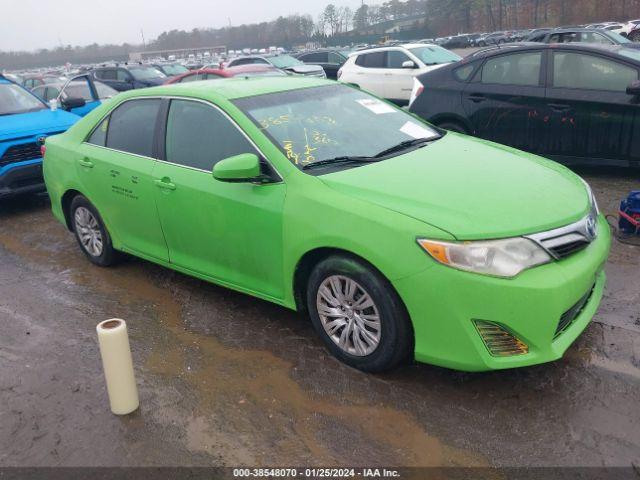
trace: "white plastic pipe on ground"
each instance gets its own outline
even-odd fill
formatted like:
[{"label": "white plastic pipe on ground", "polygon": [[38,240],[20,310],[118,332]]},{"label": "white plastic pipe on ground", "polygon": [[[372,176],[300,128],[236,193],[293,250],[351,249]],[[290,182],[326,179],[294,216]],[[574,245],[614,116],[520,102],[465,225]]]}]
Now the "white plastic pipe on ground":
[{"label": "white plastic pipe on ground", "polygon": [[97,332],[111,411],[117,415],[124,415],[134,412],[139,406],[138,392],[135,379],[126,323],[120,319],[110,319],[97,324]]}]

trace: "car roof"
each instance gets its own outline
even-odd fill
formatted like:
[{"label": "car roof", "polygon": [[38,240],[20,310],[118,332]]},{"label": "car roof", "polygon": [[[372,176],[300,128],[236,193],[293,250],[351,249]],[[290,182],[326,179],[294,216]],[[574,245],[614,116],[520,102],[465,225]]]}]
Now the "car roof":
[{"label": "car roof", "polygon": [[[616,54],[621,50],[625,48],[624,45],[611,45],[591,43],[583,43],[579,42],[571,43],[551,43],[551,44],[535,42],[523,42],[523,43],[510,45],[489,47],[478,51],[466,57],[471,58],[488,57],[498,55],[502,53],[509,52],[525,51],[541,49],[556,49],[560,48],[581,51],[590,51],[596,53],[606,52]],[[633,59],[625,57],[629,60]]]},{"label": "car roof", "polygon": [[129,98],[164,95],[182,95],[197,98],[213,100],[224,99],[228,100],[307,88],[335,85],[336,82],[328,80],[298,76],[276,77],[239,77],[221,79],[214,82],[204,81],[181,83],[128,91],[120,94],[121,98]]}]

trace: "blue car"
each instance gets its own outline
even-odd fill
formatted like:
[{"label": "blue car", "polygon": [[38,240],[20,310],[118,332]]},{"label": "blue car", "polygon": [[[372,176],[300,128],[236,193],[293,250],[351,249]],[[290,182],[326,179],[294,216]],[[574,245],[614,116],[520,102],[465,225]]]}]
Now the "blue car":
[{"label": "blue car", "polygon": [[46,137],[64,132],[81,117],[63,110],[52,110],[39,98],[21,86],[0,75],[0,199],[19,194],[44,191],[45,187],[42,172],[41,144]]}]

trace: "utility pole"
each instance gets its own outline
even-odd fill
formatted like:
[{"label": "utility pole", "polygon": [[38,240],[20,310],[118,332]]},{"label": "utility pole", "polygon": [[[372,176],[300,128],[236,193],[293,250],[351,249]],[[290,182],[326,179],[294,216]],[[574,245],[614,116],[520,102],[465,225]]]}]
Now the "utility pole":
[{"label": "utility pole", "polygon": [[146,49],[146,44],[143,30],[142,27],[140,31],[141,33],[142,41],[143,45],[143,49],[147,50]]}]

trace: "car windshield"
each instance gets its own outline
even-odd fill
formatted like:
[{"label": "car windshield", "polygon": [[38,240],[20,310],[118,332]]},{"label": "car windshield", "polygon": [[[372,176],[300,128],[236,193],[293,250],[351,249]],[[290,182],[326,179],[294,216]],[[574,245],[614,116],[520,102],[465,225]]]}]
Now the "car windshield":
[{"label": "car windshield", "polygon": [[33,94],[14,84],[7,83],[5,84],[0,84],[0,115],[7,115],[31,112],[46,109],[46,104],[44,103]]},{"label": "car windshield", "polygon": [[118,91],[101,82],[96,81],[94,84],[98,94],[99,99],[103,100],[111,98],[119,93]]},{"label": "car windshield", "polygon": [[130,67],[129,70],[133,77],[137,80],[159,79],[166,77],[161,71],[155,68],[151,67]]},{"label": "car windshield", "polygon": [[344,157],[373,157],[404,142],[426,139],[433,140],[440,138],[440,133],[435,129],[396,107],[359,90],[341,85],[332,85],[261,95],[239,99],[234,102],[280,149],[287,158],[300,169],[314,163]]},{"label": "car windshield", "polygon": [[444,48],[435,45],[433,46],[427,46],[410,48],[409,50],[421,60],[426,65],[434,65],[459,61],[462,57]]},{"label": "car windshield", "polygon": [[609,37],[613,39],[616,43],[621,44],[625,44],[632,43],[632,41],[625,37],[615,32],[609,31],[607,31],[606,34]]},{"label": "car windshield", "polygon": [[173,64],[169,65],[163,65],[162,67],[166,75],[170,75],[172,76],[176,75],[180,75],[189,71],[187,68],[181,65],[176,64]]},{"label": "car windshield", "polygon": [[304,65],[304,63],[288,55],[277,55],[279,56],[268,57],[268,61],[276,67],[279,68],[286,68],[300,65]]}]

